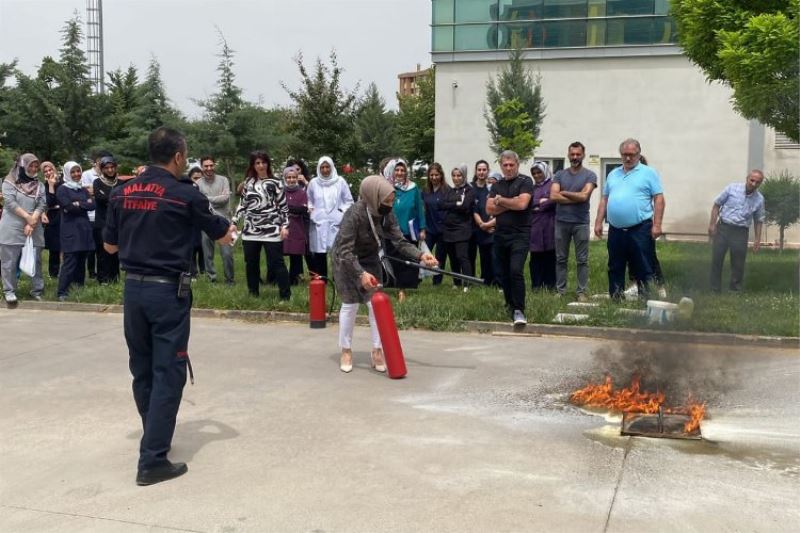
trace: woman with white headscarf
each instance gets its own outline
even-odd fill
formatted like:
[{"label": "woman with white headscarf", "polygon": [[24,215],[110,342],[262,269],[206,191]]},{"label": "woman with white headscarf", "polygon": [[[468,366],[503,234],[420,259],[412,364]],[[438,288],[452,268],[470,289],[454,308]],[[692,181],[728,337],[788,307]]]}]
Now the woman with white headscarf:
[{"label": "woman with white headscarf", "polygon": [[367,304],[372,337],[372,351],[371,364],[373,369],[382,372],[386,370],[380,337],[370,301],[371,293],[377,288],[382,276],[380,253],[384,242],[392,243],[398,256],[415,261],[421,261],[428,266],[437,266],[439,262],[429,253],[421,253],[417,247],[406,241],[401,232],[393,212],[395,193],[393,186],[381,176],[374,175],[366,178],[361,182],[358,201],[345,214],[341,222],[341,229],[333,246],[333,259],[334,281],[342,302],[339,318],[339,345],[341,349],[340,370],[344,372],[352,372],[352,336],[359,304]]},{"label": "woman with white headscarf", "polygon": [[44,286],[44,282],[41,270],[41,253],[44,243],[43,222],[47,222],[45,213],[46,209],[45,188],[38,180],[40,162],[34,154],[26,153],[20,157],[2,183],[2,193],[4,208],[0,222],[0,267],[5,301],[9,308],[16,307],[17,267],[22,250],[28,236],[32,236],[35,253],[35,272],[32,279],[31,296],[40,301]]},{"label": "woman with white headscarf", "polygon": [[353,199],[347,182],[339,176],[331,158],[323,155],[318,162],[316,177],[310,181],[307,191],[308,201],[308,207],[310,215],[309,244],[310,252],[313,258],[313,270],[318,274],[327,277],[327,253],[331,250],[344,214],[353,203]]},{"label": "woman with white headscarf", "polygon": [[550,199],[550,193],[552,182],[552,172],[546,162],[539,161],[534,163],[531,169],[534,185],[534,190],[531,202],[530,262],[529,266],[532,286],[533,290],[544,289],[552,291],[556,289],[555,221],[555,215],[556,203]]},{"label": "woman with white headscarf", "polygon": [[65,301],[70,287],[73,283],[82,287],[85,280],[87,255],[95,249],[92,226],[87,213],[95,209],[95,202],[81,183],[82,170],[79,164],[73,161],[68,161],[63,168],[64,183],[56,191],[57,200],[62,209],[61,224],[61,250],[63,254],[63,261],[59,276],[57,295],[60,301]]}]

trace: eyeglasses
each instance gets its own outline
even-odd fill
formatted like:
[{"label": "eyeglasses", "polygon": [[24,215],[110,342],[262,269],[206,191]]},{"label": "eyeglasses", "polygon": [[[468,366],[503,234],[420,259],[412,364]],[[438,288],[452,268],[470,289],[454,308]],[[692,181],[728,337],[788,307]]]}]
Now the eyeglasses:
[{"label": "eyeglasses", "polygon": [[620,155],[624,158],[634,158],[640,155],[638,154],[640,153],[623,153]]}]

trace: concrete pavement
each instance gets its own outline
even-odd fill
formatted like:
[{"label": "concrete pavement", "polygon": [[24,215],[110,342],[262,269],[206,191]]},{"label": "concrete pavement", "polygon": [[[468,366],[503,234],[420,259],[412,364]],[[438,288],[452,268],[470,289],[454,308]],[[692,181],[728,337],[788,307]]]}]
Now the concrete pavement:
[{"label": "concrete pavement", "polygon": [[326,531],[796,531],[800,518],[800,362],[797,350],[717,347],[674,347],[663,355],[689,350],[703,360],[708,379],[724,374],[724,387],[710,392],[709,419],[701,426],[707,442],[685,442],[619,436],[619,422],[585,412],[566,403],[568,394],[591,378],[603,378],[603,353],[620,348],[615,342],[582,339],[401,331],[409,372],[408,379],[393,381],[368,369],[369,331],[356,328],[356,367],[349,376],[338,371],[337,329],[313,330],[298,324],[255,324],[214,319],[194,319],[190,348],[197,384],[186,387],[170,458],[189,462],[189,472],[181,478],[147,488],[134,485],[138,442],[141,432],[131,393],[121,315],[0,309],[0,531],[42,532],[53,531]]}]

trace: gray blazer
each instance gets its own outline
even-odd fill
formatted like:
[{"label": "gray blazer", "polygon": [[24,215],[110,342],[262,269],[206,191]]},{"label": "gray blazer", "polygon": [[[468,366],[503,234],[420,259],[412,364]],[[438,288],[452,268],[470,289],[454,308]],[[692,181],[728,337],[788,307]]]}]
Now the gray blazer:
[{"label": "gray blazer", "polygon": [[[360,276],[366,270],[380,281],[382,277],[381,265],[379,257],[379,247],[370,225],[366,203],[360,200],[348,209],[343,216],[339,230],[332,248],[334,281],[342,302],[347,303],[367,303],[368,292],[361,285]],[[375,229],[380,240],[389,240],[405,259],[416,261],[420,253],[417,247],[405,240],[399,228],[394,212],[379,219],[373,218]]]}]

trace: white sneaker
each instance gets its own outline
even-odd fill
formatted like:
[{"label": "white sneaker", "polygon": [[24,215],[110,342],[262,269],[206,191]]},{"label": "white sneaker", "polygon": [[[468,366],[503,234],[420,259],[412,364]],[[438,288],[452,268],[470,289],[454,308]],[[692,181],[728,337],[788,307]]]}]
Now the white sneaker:
[{"label": "white sneaker", "polygon": [[664,300],[668,297],[667,292],[664,286],[660,286],[658,289],[658,294],[660,299]]},{"label": "white sneaker", "polygon": [[516,326],[521,325],[525,325],[528,323],[527,322],[526,318],[521,310],[515,310],[513,313],[513,324]]},{"label": "white sneaker", "polygon": [[8,308],[13,308],[17,306],[18,302],[16,295],[13,293],[6,293],[5,296],[5,300]]}]

